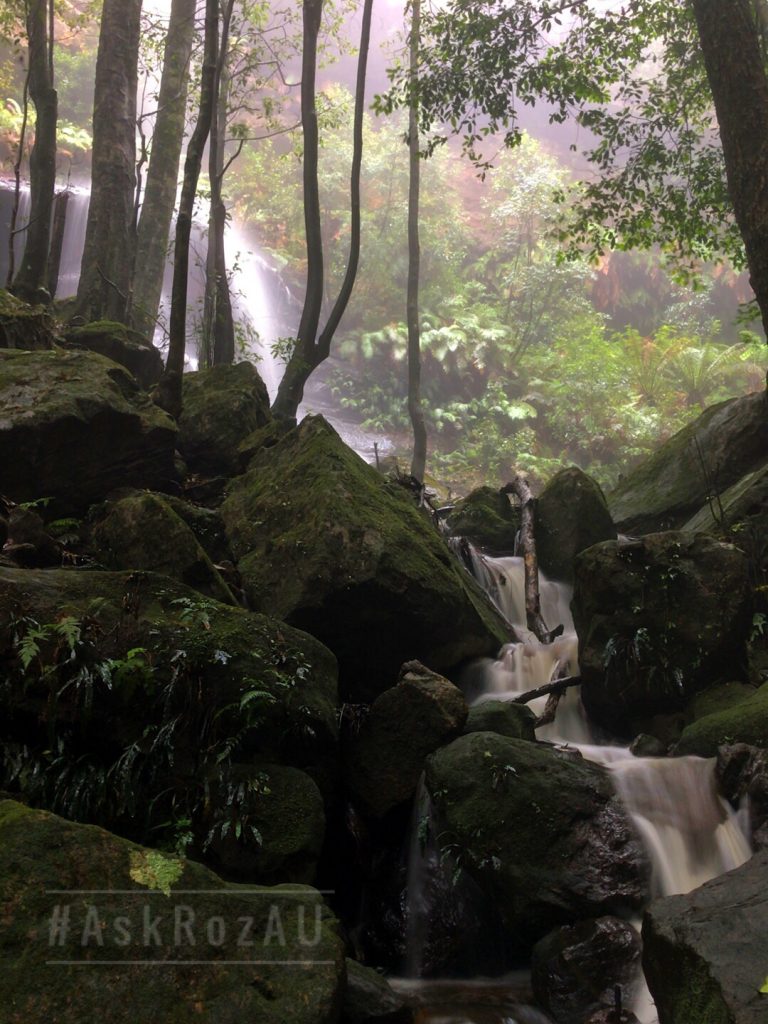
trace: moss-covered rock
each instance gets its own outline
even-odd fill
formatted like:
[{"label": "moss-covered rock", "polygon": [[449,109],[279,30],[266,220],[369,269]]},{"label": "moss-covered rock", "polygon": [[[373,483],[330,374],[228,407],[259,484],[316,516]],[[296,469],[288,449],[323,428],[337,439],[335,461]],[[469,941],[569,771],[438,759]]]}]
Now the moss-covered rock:
[{"label": "moss-covered rock", "polygon": [[730,529],[755,516],[765,517],[768,512],[768,462],[748,473],[716,498],[708,502],[680,528],[690,532],[712,532],[719,533],[725,528]]},{"label": "moss-covered rock", "polygon": [[751,595],[745,556],[732,545],[721,543],[704,534],[670,533],[651,534],[636,542],[607,542],[593,547],[576,557],[576,579],[572,608],[580,645],[579,659],[582,678],[582,698],[589,714],[607,729],[629,737],[639,731],[654,732],[647,724],[651,717],[681,710],[694,694],[746,664],[746,642],[750,624]]},{"label": "moss-covered rock", "polygon": [[0,463],[3,467],[3,492],[18,503],[51,496],[59,504],[78,511],[105,497],[116,486],[134,486],[165,490],[176,479],[173,462],[177,428],[171,419],[140,392],[134,379],[122,366],[91,352],[57,350],[48,352],[0,351]]},{"label": "moss-covered rock", "polygon": [[[149,573],[70,570],[0,570],[0,654],[6,669],[0,696],[0,785],[16,786],[34,802],[75,818],[101,823],[133,838],[173,839],[182,818],[192,819],[187,828],[201,852],[223,828],[248,825],[251,815],[237,786],[224,785],[230,765],[289,765],[307,772],[330,799],[337,785],[336,665],[332,655],[313,638],[274,620],[215,602],[173,580]],[[270,853],[243,827],[242,843],[255,842],[261,856]],[[286,830],[295,813],[286,803]],[[290,879],[291,864],[286,862],[284,880]]]},{"label": "moss-covered rock", "polygon": [[158,381],[163,371],[163,361],[160,351],[147,341],[145,336],[123,324],[110,321],[98,321],[79,326],[70,326],[65,333],[63,343],[66,347],[91,351],[104,356],[128,369],[142,388],[148,389]]},{"label": "moss-covered rock", "polygon": [[407,1005],[402,997],[396,993],[384,977],[376,971],[353,960],[347,958],[347,982],[342,1011],[341,1024],[410,1024],[414,1018],[413,1012]]},{"label": "moss-covered rock", "polygon": [[488,700],[471,707],[464,729],[464,734],[480,732],[492,732],[509,738],[536,741],[535,730],[536,715],[527,705],[517,704],[511,701],[497,700]]},{"label": "moss-covered rock", "polygon": [[741,703],[755,694],[756,688],[740,681],[732,681],[719,683],[695,695],[686,708],[686,713],[689,717],[693,721],[727,710]]},{"label": "moss-covered rock", "polygon": [[53,348],[57,340],[54,320],[43,305],[30,305],[5,290],[0,289],[0,349],[15,349],[31,351],[49,350]]},{"label": "moss-covered rock", "polygon": [[595,763],[569,758],[549,747],[487,733],[475,733],[461,737],[432,755],[427,761],[426,782],[433,803],[439,845],[449,852],[494,903],[519,954],[529,952],[531,945],[555,927],[589,916],[601,916],[619,908],[641,906],[646,895],[647,866],[643,852],[613,791],[606,772]]},{"label": "moss-covered rock", "polygon": [[164,500],[191,530],[201,547],[215,564],[233,559],[229,546],[223,521],[217,510],[198,505],[172,495],[164,495]]},{"label": "moss-covered rock", "polygon": [[209,369],[185,374],[183,378],[183,412],[179,422],[179,449],[193,472],[211,475],[233,476],[240,471],[241,463],[238,449],[242,441],[255,430],[266,425],[270,421],[269,400],[266,388],[253,363],[243,362],[238,364],[215,366]]},{"label": "moss-covered rock", "polygon": [[107,568],[116,570],[125,569],[149,570],[169,576],[223,603],[236,604],[234,597],[190,528],[160,495],[144,492],[107,503],[103,516],[93,527],[91,533],[92,549],[101,563]]},{"label": "moss-covered rock", "polygon": [[550,480],[537,500],[535,526],[536,544],[539,567],[552,579],[572,582],[575,555],[597,543],[615,539],[616,530],[603,493],[598,483],[576,466],[563,469]]},{"label": "moss-covered rock", "polygon": [[434,671],[447,672],[469,657],[495,654],[508,636],[508,627],[400,486],[388,483],[343,443],[322,417],[309,417],[273,446],[256,452],[245,475],[233,481],[221,510],[251,606],[282,618],[320,638],[339,658],[343,695],[354,701],[369,701],[393,683],[403,662],[417,659]]},{"label": "moss-covered rock", "polygon": [[685,728],[675,750],[676,754],[694,754],[705,757],[715,757],[719,746],[737,743],[743,743],[758,747],[768,747],[768,684],[765,684],[748,697],[720,710],[701,717]]},{"label": "moss-covered rock", "polygon": [[359,807],[372,817],[381,817],[394,807],[410,799],[415,791],[427,757],[443,744],[459,735],[467,717],[468,709],[461,691],[447,680],[416,663],[404,665],[398,684],[383,692],[373,703],[359,730],[351,737],[346,765],[347,785]]},{"label": "moss-covered rock", "polygon": [[740,868],[723,874],[686,895],[677,895],[656,901],[645,913],[642,932],[644,972],[661,1021],[666,1024],[762,1024],[766,1019],[766,995],[760,993],[766,982],[765,951],[768,947],[768,855],[767,851],[757,854]]},{"label": "moss-covered rock", "polygon": [[[344,948],[336,925],[318,893],[309,888],[271,889],[229,885],[201,865],[142,848],[95,827],[71,822],[6,800],[0,804],[0,1000],[4,1024],[26,1024],[44,1020],[67,1024],[95,1021],[108,1024],[154,1020],[174,1024],[257,1021],[261,1024],[335,1024],[338,1020],[345,982]],[[66,895],[86,889],[93,895]]]},{"label": "moss-covered rock", "polygon": [[476,546],[493,555],[506,555],[515,553],[515,537],[520,525],[519,510],[512,505],[508,496],[499,490],[484,486],[474,490],[466,497],[458,501],[446,519],[449,537],[464,537]]},{"label": "moss-covered rock", "polygon": [[705,505],[713,484],[722,492],[736,483],[746,474],[764,464],[768,441],[768,397],[764,391],[719,403],[705,410],[700,417],[677,433],[649,458],[628,474],[608,497],[609,508],[620,532],[645,533],[680,527]]}]

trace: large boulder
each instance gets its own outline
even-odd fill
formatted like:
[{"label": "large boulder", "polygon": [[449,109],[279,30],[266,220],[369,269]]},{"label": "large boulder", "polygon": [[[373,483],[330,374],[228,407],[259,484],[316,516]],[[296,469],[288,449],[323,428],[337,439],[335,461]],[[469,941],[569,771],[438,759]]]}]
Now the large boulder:
[{"label": "large boulder", "polygon": [[719,747],[727,744],[743,743],[762,748],[768,747],[768,684],[764,684],[749,696],[719,710],[698,718],[684,729],[675,749],[676,754],[690,754],[706,757],[715,757]]},{"label": "large boulder", "polygon": [[725,528],[730,529],[756,516],[765,525],[768,514],[768,461],[748,473],[716,498],[709,501],[680,528],[690,532],[720,532]]},{"label": "large boulder", "polygon": [[620,532],[647,533],[680,527],[705,505],[714,488],[721,494],[747,474],[764,464],[768,445],[768,395],[763,391],[720,403],[708,408],[693,422],[674,435],[656,452],[627,475],[608,497],[609,508]]},{"label": "large boulder", "polygon": [[141,492],[107,503],[102,515],[91,530],[91,547],[97,558],[108,569],[126,569],[149,570],[172,577],[217,600],[229,604],[236,603],[233,595],[188,525],[161,496],[148,492]]},{"label": "large boulder", "polygon": [[537,500],[535,526],[536,544],[539,567],[551,578],[572,583],[576,555],[597,543],[615,539],[616,530],[603,493],[598,484],[578,467],[572,466],[559,471],[548,483]]},{"label": "large boulder", "polygon": [[269,1024],[331,1024],[338,1020],[345,984],[344,947],[336,924],[318,893],[310,888],[268,889],[227,884],[200,864],[134,845],[96,827],[74,823],[7,800],[0,802],[0,1000],[4,1024],[25,1024],[46,1020],[69,1024],[98,1020],[104,1024],[157,1020],[167,1024],[216,1024],[245,1020]]},{"label": "large boulder", "polygon": [[360,809],[374,817],[382,817],[385,813],[413,796],[427,756],[444,744],[460,734],[468,713],[467,705],[460,690],[447,680],[414,662],[404,665],[398,685],[384,691],[373,703],[359,730],[351,736],[345,769],[348,787]]},{"label": "large boulder", "polygon": [[140,333],[123,324],[109,321],[96,321],[81,326],[69,327],[64,336],[63,342],[66,347],[94,352],[104,356],[128,369],[142,388],[148,389],[158,382],[163,371],[163,361],[160,351],[156,348]]},{"label": "large boulder", "polygon": [[191,470],[202,474],[232,476],[240,472],[239,446],[249,434],[268,423],[270,419],[268,392],[254,365],[248,361],[236,364],[215,366],[209,369],[183,374],[183,411],[179,423],[179,448]]},{"label": "large boulder", "polygon": [[92,352],[55,350],[47,352],[0,351],[0,460],[3,492],[14,501],[25,502],[40,498],[55,498],[57,505],[80,511],[118,486],[133,486],[164,490],[175,481],[174,456],[177,429],[172,419],[141,393],[133,377],[120,365]]},{"label": "large boulder", "polygon": [[515,703],[509,700],[485,700],[470,707],[463,734],[482,732],[492,732],[510,738],[527,740],[532,742],[536,740],[535,731],[536,715],[528,705]]},{"label": "large boulder", "polygon": [[557,929],[538,942],[532,952],[531,977],[533,991],[537,1001],[558,1024],[582,1024],[588,1015],[600,1009],[615,1007],[614,987],[619,984],[626,1004],[638,977],[640,968],[641,945],[639,933],[627,922],[614,916],[582,921]]},{"label": "large boulder", "polygon": [[512,505],[508,495],[499,490],[485,486],[476,489],[457,503],[446,518],[446,524],[449,536],[465,538],[474,545],[493,555],[509,555],[514,553],[516,535],[520,525],[520,511]]},{"label": "large boulder", "polygon": [[509,635],[507,626],[401,487],[386,481],[343,443],[323,417],[309,417],[270,447],[256,451],[245,475],[233,481],[221,510],[251,607],[268,612],[320,638],[339,659],[342,693],[347,700],[369,702],[393,683],[403,662],[417,659],[433,670],[446,673],[468,658],[496,654]]},{"label": "large boulder", "polygon": [[746,663],[746,644],[750,623],[751,595],[746,558],[739,550],[703,534],[672,532],[649,535],[638,541],[600,543],[577,556],[575,587],[572,608],[580,645],[579,659],[582,678],[582,699],[589,714],[603,726],[619,734],[630,736],[648,729],[648,720],[656,715],[680,710],[693,695],[723,677],[731,678],[735,667]]},{"label": "large boulder", "polygon": [[765,953],[768,948],[768,851],[763,851],[739,868],[713,879],[689,894],[671,896],[654,902],[645,913],[642,932],[644,972],[659,1015],[660,1024],[765,1024],[767,1009],[765,990],[768,972]]},{"label": "large boulder", "polygon": [[445,850],[495,904],[518,954],[525,955],[534,943],[557,926],[643,904],[647,890],[648,869],[645,856],[603,768],[591,762],[575,759],[550,747],[486,732],[462,736],[427,760],[426,782],[432,801],[438,839]]},{"label": "large boulder", "polygon": [[[0,570],[0,656],[5,666],[5,684],[0,691],[0,746],[6,754],[0,766],[0,784],[20,791],[36,803],[75,818],[104,825],[133,838],[173,841],[182,832],[202,856],[214,841],[233,833],[250,859],[253,881],[261,868],[269,878],[306,879],[308,856],[294,857],[297,848],[317,852],[318,843],[310,839],[291,847],[288,835],[299,812],[291,802],[267,799],[252,808],[261,775],[277,764],[300,769],[309,776],[302,792],[302,814],[315,814],[314,782],[329,800],[336,793],[338,772],[336,667],[334,657],[313,638],[274,620],[214,601],[169,578],[149,573],[70,570]],[[257,772],[255,787],[238,775],[249,767]],[[269,811],[269,828],[260,818]]]}]

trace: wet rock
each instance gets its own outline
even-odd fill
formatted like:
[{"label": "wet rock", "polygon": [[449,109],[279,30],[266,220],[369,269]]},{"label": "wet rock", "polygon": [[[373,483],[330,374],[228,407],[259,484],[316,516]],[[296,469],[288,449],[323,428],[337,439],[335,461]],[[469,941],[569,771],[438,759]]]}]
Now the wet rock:
[{"label": "wet rock", "polygon": [[[105,1024],[155,1020],[170,1024],[221,1024],[225,1021],[253,1020],[265,1024],[325,1024],[338,1018],[344,987],[344,950],[337,924],[313,889],[262,889],[229,885],[202,865],[141,847],[97,828],[69,821],[7,800],[0,804],[0,936],[4,967],[0,975],[0,999],[6,1024],[48,1020],[71,1024],[97,1020]],[[69,907],[69,929],[62,929],[53,959],[49,941],[50,924],[58,898],[47,894],[50,889],[97,889],[91,926],[103,937],[82,942],[89,910],[84,898]],[[134,961],[214,961],[213,969],[183,963],[152,968]],[[150,941],[143,940],[144,913],[157,922]],[[310,961],[312,965],[301,969],[285,968],[284,960]],[[249,924],[250,947],[240,942],[245,922]],[[178,912],[190,928],[173,931]],[[108,960],[118,963],[88,968],[84,963]],[[127,946],[116,941],[127,929],[130,941]],[[51,965],[50,960],[73,961],[73,966]],[[116,919],[124,918],[122,933]]]},{"label": "wet rock", "polygon": [[148,390],[159,380],[163,370],[163,360],[160,352],[140,333],[122,324],[109,321],[97,321],[82,326],[70,327],[65,333],[63,341],[65,347],[90,351],[106,357],[128,369],[143,389]]},{"label": "wet rock", "polygon": [[241,463],[238,447],[247,436],[270,421],[269,400],[266,388],[253,363],[244,362],[183,374],[183,412],[179,422],[179,448],[191,471],[207,475],[231,477],[240,472]]},{"label": "wet rock", "polygon": [[[313,638],[282,623],[216,602],[169,578],[150,573],[73,570],[0,570],[0,652],[10,684],[0,692],[0,786],[17,788],[37,804],[135,836],[176,843],[176,821],[190,819],[185,830],[202,857],[212,828],[227,825],[271,877],[280,876],[277,864],[284,856],[284,880],[289,877],[298,845],[292,841],[298,810],[285,793],[289,782],[276,781],[274,792],[285,799],[262,793],[269,817],[260,839],[243,827],[262,812],[246,808],[248,792],[222,786],[230,764],[255,768],[285,764],[307,774],[330,802],[338,788],[337,703],[336,665],[332,655]],[[36,654],[25,668],[19,645],[32,629],[40,630]],[[298,790],[310,825],[309,779]],[[26,771],[17,774],[13,752],[24,746]],[[303,848],[316,849],[307,839]]]},{"label": "wet rock", "polygon": [[616,530],[603,493],[598,484],[578,467],[569,467],[558,472],[548,483],[537,500],[535,532],[539,566],[550,578],[568,582],[573,582],[575,556],[596,543],[616,539]]},{"label": "wet rock", "polygon": [[656,737],[645,733],[642,733],[635,737],[630,747],[630,753],[636,757],[664,757],[667,753],[667,745]]},{"label": "wet rock", "polygon": [[576,560],[576,580],[572,609],[579,639],[583,702],[589,714],[600,724],[618,735],[632,735],[639,720],[681,710],[693,695],[734,671],[734,667],[746,663],[746,643],[750,625],[751,594],[745,556],[736,548],[703,534],[669,533],[652,534],[632,543],[606,542],[581,553]]},{"label": "wet rock", "polygon": [[236,604],[235,598],[190,528],[160,495],[144,492],[106,503],[101,517],[91,529],[91,547],[97,558],[106,568],[116,570],[125,569],[148,570],[164,574],[190,586],[201,593],[227,604]]},{"label": "wet rock", "polygon": [[464,730],[464,734],[480,732],[492,732],[509,738],[536,741],[534,726],[536,721],[536,715],[527,705],[517,704],[510,701],[496,700],[488,700],[471,707]]},{"label": "wet rock", "polygon": [[236,825],[226,828],[226,818],[207,821],[213,831],[206,851],[214,867],[227,878],[247,882],[257,877],[262,884],[277,884],[283,882],[310,884],[314,881],[325,833],[324,800],[316,784],[307,774],[296,768],[280,765],[232,765],[212,785],[210,801],[214,810],[235,802],[241,829],[240,837],[236,833]]},{"label": "wet rock", "polygon": [[456,740],[427,759],[426,778],[441,844],[497,907],[514,945],[524,955],[533,943],[556,927],[584,917],[602,916],[622,907],[641,906],[647,890],[648,868],[644,854],[603,768],[593,763],[562,758],[554,748],[486,733],[475,733]]},{"label": "wet rock", "polygon": [[706,883],[689,894],[672,896],[654,902],[645,913],[643,923],[643,967],[662,1024],[690,1024],[694,1021],[710,1024],[763,1024],[766,1018],[766,996],[760,993],[766,979],[765,951],[768,946],[768,852],[763,851],[739,868]]},{"label": "wet rock", "polygon": [[21,567],[28,568],[41,568],[62,565],[62,547],[46,530],[42,518],[32,510],[17,506],[10,510],[7,525],[7,537],[3,547],[3,553]]},{"label": "wet rock", "polygon": [[124,368],[101,356],[88,352],[58,350],[49,352],[0,351],[0,463],[3,467],[3,488],[9,499],[21,503],[40,498],[53,498],[68,510],[82,510],[120,485],[166,490],[174,481],[173,455],[176,444],[176,427],[172,420],[139,391],[137,384]]},{"label": "wet rock", "polygon": [[735,808],[746,807],[753,847],[757,849],[768,849],[768,750],[740,743],[719,748],[717,756],[716,774],[722,792]]},{"label": "wet rock", "polygon": [[520,526],[520,510],[513,507],[508,496],[499,490],[484,486],[474,490],[466,497],[457,502],[453,509],[445,519],[449,537],[465,537],[472,544],[493,555],[514,555],[516,534]]},{"label": "wet rock", "polygon": [[585,1018],[599,1009],[609,1010],[615,1007],[614,987],[620,986],[625,1004],[636,980],[640,966],[641,944],[638,932],[627,922],[613,916],[579,922],[556,930],[537,943],[532,952],[532,986],[537,1001],[553,1018],[557,1024],[582,1024]]},{"label": "wet rock", "polygon": [[755,517],[763,519],[768,511],[768,462],[747,474],[718,496],[717,500],[707,503],[690,519],[680,528],[690,532],[713,532],[719,534],[726,528],[730,529]]},{"label": "wet rock", "polygon": [[341,1024],[409,1024],[413,1019],[413,1013],[399,994],[394,991],[384,977],[376,971],[348,958],[346,962],[347,982],[342,1007]]},{"label": "wet rock", "polygon": [[221,511],[251,606],[281,618],[320,638],[338,657],[343,697],[353,702],[369,702],[390,685],[404,662],[417,659],[434,671],[448,672],[469,657],[495,654],[508,635],[507,626],[428,521],[398,485],[388,483],[344,444],[322,417],[308,417],[273,446],[256,451],[245,475],[233,481]]},{"label": "wet rock", "polygon": [[703,757],[715,757],[720,746],[743,743],[758,747],[768,747],[768,684],[764,684],[749,697],[721,711],[704,716],[685,728],[676,747],[676,754],[696,754]]},{"label": "wet rock", "polygon": [[398,684],[385,691],[375,700],[357,732],[351,735],[345,769],[348,788],[359,808],[372,817],[381,817],[394,807],[410,799],[415,791],[427,757],[442,745],[459,735],[467,718],[468,709],[461,691],[446,679],[430,671],[418,662],[411,662],[403,666]]},{"label": "wet rock", "polygon": [[759,392],[720,403],[705,410],[700,417],[672,437],[660,449],[631,472],[608,497],[609,508],[621,533],[647,533],[680,527],[704,506],[714,481],[721,494],[743,477],[765,463],[765,454],[768,449],[768,394]]}]

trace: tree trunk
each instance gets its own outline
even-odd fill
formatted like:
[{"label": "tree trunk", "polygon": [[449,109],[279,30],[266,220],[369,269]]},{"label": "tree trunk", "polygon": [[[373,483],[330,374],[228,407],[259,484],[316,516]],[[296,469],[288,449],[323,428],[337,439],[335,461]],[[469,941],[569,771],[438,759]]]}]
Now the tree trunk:
[{"label": "tree trunk", "polygon": [[169,346],[165,370],[156,390],[155,401],[177,420],[182,412],[182,379],[186,346],[186,320],[190,239],[194,203],[204,151],[214,114],[214,90],[218,52],[218,27],[219,21],[218,0],[206,0],[204,55],[201,79],[201,92],[198,119],[188,146],[185,162],[183,183],[176,226]]},{"label": "tree trunk", "polygon": [[317,47],[322,15],[323,0],[303,0],[303,41],[301,95],[301,115],[303,146],[303,189],[305,230],[307,261],[307,282],[304,302],[294,350],[289,359],[272,408],[273,416],[295,422],[298,407],[303,397],[304,386],[315,365],[315,346],[323,299],[324,268],[318,176],[318,155],[319,147],[316,96]]},{"label": "tree trunk", "polygon": [[165,46],[163,68],[158,100],[158,107],[152,138],[150,160],[137,237],[132,309],[133,326],[151,339],[154,333],[161,298],[168,243],[176,199],[180,158],[183,143],[191,50],[194,37],[196,0],[173,0]]},{"label": "tree trunk", "polygon": [[141,0],[104,0],[96,68],[94,102],[91,195],[75,313],[87,320],[108,319],[126,323],[130,303],[131,281],[134,262],[135,234],[133,229],[135,188],[137,67],[140,35]]},{"label": "tree trunk", "polygon": [[58,100],[53,81],[53,38],[49,33],[49,6],[54,0],[29,0],[26,21],[29,46],[29,94],[34,104],[36,113],[35,139],[30,158],[30,178],[31,206],[23,256],[13,284],[13,292],[29,302],[51,301],[47,288],[47,269],[55,188],[58,109]]},{"label": "tree trunk", "polygon": [[295,421],[306,383],[313,370],[329,356],[332,341],[352,294],[359,264],[361,231],[360,180],[362,162],[365,95],[373,0],[364,1],[356,81],[352,163],[350,177],[350,246],[344,279],[323,331],[317,336],[322,307],[324,282],[322,233],[317,170],[318,160],[318,136],[315,88],[318,37],[322,11],[322,0],[304,0],[304,40],[302,74],[302,124],[304,144],[304,188],[305,222],[308,267],[306,295],[295,348],[287,365],[271,410],[276,418]]},{"label": "tree trunk", "polygon": [[228,0],[223,19],[214,91],[216,112],[212,122],[209,150],[209,174],[211,189],[206,286],[206,297],[209,359],[214,365],[231,364],[235,356],[235,335],[225,249],[226,207],[223,197],[223,179],[225,171],[225,149],[229,87],[230,81],[227,66],[229,55],[229,34],[234,2]]},{"label": "tree trunk", "polygon": [[729,192],[737,221],[745,246],[751,282],[761,313],[764,328],[768,334],[768,82],[760,42],[760,34],[751,0],[692,0],[708,79],[713,95],[723,150]]},{"label": "tree trunk", "polygon": [[[420,190],[420,165],[417,99],[412,91],[409,112],[409,188],[408,211],[408,268],[406,309],[408,337],[408,410],[412,425],[414,440],[411,474],[418,482],[423,482],[426,466],[427,442],[426,426],[421,400],[421,374],[419,296],[420,270],[419,210]],[[411,10],[410,57],[410,79],[413,87],[418,78],[418,54],[420,35],[420,0],[412,0]]]}]

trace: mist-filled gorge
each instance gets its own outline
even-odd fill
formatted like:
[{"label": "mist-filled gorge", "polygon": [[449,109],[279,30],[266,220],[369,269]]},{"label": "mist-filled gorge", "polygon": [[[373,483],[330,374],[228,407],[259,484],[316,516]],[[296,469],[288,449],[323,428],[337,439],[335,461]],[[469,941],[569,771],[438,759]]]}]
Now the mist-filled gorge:
[{"label": "mist-filled gorge", "polygon": [[768,206],[768,6],[764,0],[634,0],[613,5],[549,0],[360,0],[102,0],[7,0],[0,24],[0,1023],[252,1020],[277,1024],[754,1024],[768,1020],[768,393]]}]

